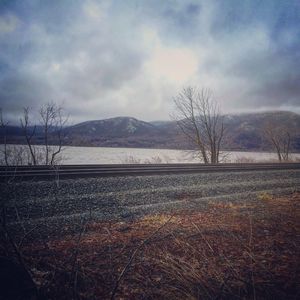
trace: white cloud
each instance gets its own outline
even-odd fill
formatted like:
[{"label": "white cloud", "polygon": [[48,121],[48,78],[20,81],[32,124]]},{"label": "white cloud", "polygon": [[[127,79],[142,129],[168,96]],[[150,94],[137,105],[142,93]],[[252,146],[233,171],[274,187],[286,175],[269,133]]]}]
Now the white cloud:
[{"label": "white cloud", "polygon": [[240,6],[233,7],[227,3],[221,4],[217,1],[138,1],[95,1],[89,0],[72,5],[49,1],[41,6],[38,2],[31,2],[31,10],[26,10],[19,4],[15,4],[15,8],[0,16],[0,100],[4,110],[12,110],[17,106],[50,101],[63,101],[73,120],[97,119],[121,115],[128,115],[147,120],[168,118],[172,110],[172,99],[184,85],[194,85],[211,88],[226,112],[264,107],[283,107],[284,103],[289,103],[290,107],[298,106],[300,92],[297,84],[300,79],[298,26],[292,26],[278,32],[265,19],[261,18],[257,21],[246,22],[247,14]]}]

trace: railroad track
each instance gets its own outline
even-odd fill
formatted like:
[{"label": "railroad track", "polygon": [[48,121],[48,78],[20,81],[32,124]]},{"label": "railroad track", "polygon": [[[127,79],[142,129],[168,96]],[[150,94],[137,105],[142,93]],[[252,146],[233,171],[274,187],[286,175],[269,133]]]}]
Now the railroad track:
[{"label": "railroad track", "polygon": [[300,169],[300,163],[261,163],[239,164],[234,163],[213,165],[195,164],[136,164],[94,165],[69,165],[47,166],[0,166],[0,181],[4,181],[12,179],[21,180],[42,180],[58,178],[94,177],[117,176],[140,175],[149,175],[183,173],[201,173],[214,172],[243,171],[276,170],[283,170]]}]

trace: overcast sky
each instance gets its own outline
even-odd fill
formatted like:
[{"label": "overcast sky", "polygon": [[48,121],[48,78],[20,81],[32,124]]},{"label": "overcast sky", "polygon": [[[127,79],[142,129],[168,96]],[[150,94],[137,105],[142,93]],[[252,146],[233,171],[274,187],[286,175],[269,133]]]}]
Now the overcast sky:
[{"label": "overcast sky", "polygon": [[146,121],[168,119],[173,107],[172,97],[184,86],[190,85],[211,88],[224,113],[233,112],[282,109],[300,112],[300,0],[201,0],[196,1],[142,0],[97,1],[65,0],[0,0],[0,105],[9,120],[17,119],[23,106],[37,107],[49,101],[62,103],[72,122],[120,116],[132,116]]}]

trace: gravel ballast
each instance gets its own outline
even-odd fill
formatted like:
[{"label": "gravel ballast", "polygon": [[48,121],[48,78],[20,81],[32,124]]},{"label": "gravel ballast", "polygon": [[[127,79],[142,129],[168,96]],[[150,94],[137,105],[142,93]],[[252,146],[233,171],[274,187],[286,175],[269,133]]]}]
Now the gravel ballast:
[{"label": "gravel ballast", "polygon": [[61,231],[65,228],[76,227],[83,219],[96,220],[117,220],[130,219],[152,213],[169,212],[181,209],[200,209],[210,201],[251,201],[257,199],[257,196],[263,192],[276,195],[299,191],[300,177],[300,170],[275,170],[270,171],[225,172],[209,173],[139,176],[69,179],[54,181],[21,182],[1,183],[1,196],[6,208],[6,220],[11,226],[20,225],[28,230],[34,226],[56,229]]}]

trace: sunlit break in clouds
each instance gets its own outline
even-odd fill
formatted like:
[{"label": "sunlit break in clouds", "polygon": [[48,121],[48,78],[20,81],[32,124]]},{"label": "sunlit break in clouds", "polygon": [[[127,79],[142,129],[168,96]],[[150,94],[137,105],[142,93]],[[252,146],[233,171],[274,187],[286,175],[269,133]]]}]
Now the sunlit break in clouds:
[{"label": "sunlit break in clouds", "polygon": [[122,1],[75,1],[1,0],[0,8],[0,105],[10,120],[17,120],[23,106],[35,107],[50,101],[61,103],[69,113],[71,122],[119,116],[132,116],[146,121],[168,119],[173,107],[173,98],[183,86],[192,85],[211,88],[223,111],[228,113],[269,110],[289,110],[300,113],[300,4],[298,0],[200,1]]}]

